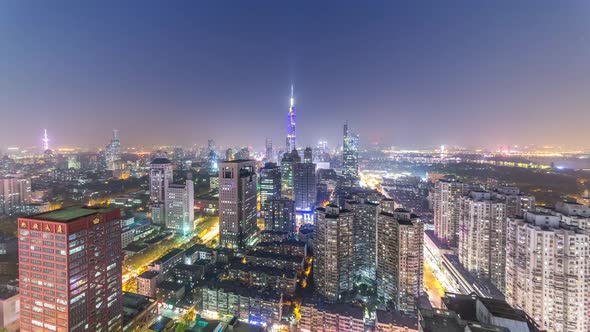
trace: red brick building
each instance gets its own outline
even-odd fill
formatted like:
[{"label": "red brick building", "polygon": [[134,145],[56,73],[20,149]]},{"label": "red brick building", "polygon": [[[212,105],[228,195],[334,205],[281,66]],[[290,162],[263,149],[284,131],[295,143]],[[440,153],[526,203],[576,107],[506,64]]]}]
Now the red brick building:
[{"label": "red brick building", "polygon": [[121,247],[121,213],[119,209],[84,207],[72,207],[18,219],[19,237],[19,270],[21,305],[20,331],[121,331],[122,305],[122,265],[123,257]]}]

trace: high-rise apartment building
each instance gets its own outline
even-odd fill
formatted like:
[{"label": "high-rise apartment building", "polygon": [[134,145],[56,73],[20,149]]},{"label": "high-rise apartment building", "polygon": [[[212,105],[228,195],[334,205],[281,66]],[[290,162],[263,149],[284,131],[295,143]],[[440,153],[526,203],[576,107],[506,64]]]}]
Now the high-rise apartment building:
[{"label": "high-rise apartment building", "polygon": [[345,123],[343,133],[343,175],[349,180],[358,178],[359,174],[358,160],[359,146],[359,138],[357,134],[350,132],[348,128],[348,124]]},{"label": "high-rise apartment building", "polygon": [[194,229],[194,188],[193,181],[189,179],[185,184],[172,184],[168,186],[166,194],[166,227],[174,230],[185,235],[191,233]]},{"label": "high-rise apartment building", "polygon": [[155,158],[150,164],[150,200],[153,202],[164,202],[166,197],[166,189],[168,188],[169,184],[173,182],[173,167],[171,161],[166,158]]},{"label": "high-rise apartment building", "polygon": [[255,172],[255,161],[249,160],[220,161],[219,176],[219,213],[220,243],[222,247],[233,248],[242,248],[246,247],[256,234],[258,229],[256,224],[257,216],[257,176]]},{"label": "high-rise apartment building", "polygon": [[459,202],[465,191],[465,185],[453,176],[447,176],[435,182],[433,205],[434,205],[434,220],[435,236],[443,243],[455,248],[458,246],[459,232],[459,225],[460,213]]},{"label": "high-rise apartment building", "polygon": [[345,202],[345,209],[352,211],[354,215],[352,237],[353,235],[353,269],[356,280],[364,281],[370,284],[375,280],[376,266],[376,251],[377,225],[379,214],[381,210],[379,202],[379,198],[375,195],[354,195],[353,199]]},{"label": "high-rise apartment building", "polygon": [[289,153],[285,153],[282,158],[280,168],[281,166],[282,196],[290,198],[293,198],[294,185],[293,181],[294,173],[294,164],[300,162],[301,160],[297,151],[298,150],[293,150]]},{"label": "high-rise apartment building", "polygon": [[472,191],[469,196],[465,196],[460,199],[459,252],[459,258],[462,265],[476,277],[488,280],[500,290],[504,290],[505,275],[506,218],[506,206],[505,201],[494,197],[489,192],[479,191]]},{"label": "high-rise apartment building", "polygon": [[534,210],[535,206],[535,197],[531,195],[528,195],[520,191],[520,189],[516,187],[500,187],[491,193],[494,197],[502,201],[506,204],[506,217],[512,217],[516,216],[521,218],[523,214],[526,211]]},{"label": "high-rise apartment building", "polygon": [[334,205],[328,205],[328,206],[316,209],[316,226],[313,243],[314,247],[314,259],[313,263],[314,277],[317,292],[328,301],[333,302],[337,301],[343,293],[352,290],[353,286],[353,244],[352,231],[354,215],[352,211],[339,209],[339,207]]},{"label": "high-rise apartment building", "polygon": [[311,149],[307,148],[304,155],[309,158],[304,158],[305,162],[293,163],[293,176],[294,198],[296,211],[304,213],[311,214],[314,208],[317,197],[316,168],[316,164],[312,163],[311,154]]},{"label": "high-rise apartment building", "polygon": [[506,286],[505,293],[507,302],[518,309],[522,309],[547,331],[561,331],[565,332],[586,331],[590,330],[590,300],[588,295],[590,288],[590,238],[587,232],[577,227],[560,222],[560,216],[542,212],[529,212],[524,213],[523,218],[508,218],[507,227],[506,266]]},{"label": "high-rise apartment building", "polygon": [[118,168],[116,164],[121,160],[121,145],[120,140],[118,134],[118,130],[113,130],[113,136],[110,143],[106,147],[105,153],[106,169],[113,171]]},{"label": "high-rise apartment building", "polygon": [[21,331],[121,331],[122,311],[122,267],[123,257],[121,249],[121,213],[119,209],[79,207],[72,207],[18,219],[19,242],[19,271],[21,306],[21,316],[20,327]]},{"label": "high-rise apartment building", "polygon": [[277,199],[281,197],[281,171],[279,167],[274,163],[267,162],[260,170],[259,175],[260,194],[261,214],[264,216],[266,213],[268,205],[267,202],[271,199]]},{"label": "high-rise apartment building", "polygon": [[0,215],[5,214],[12,214],[17,212],[22,206],[31,202],[31,180],[27,178],[8,177],[6,178],[0,178]]},{"label": "high-rise apartment building", "polygon": [[267,201],[267,209],[264,217],[265,223],[265,230],[270,231],[284,232],[293,234],[296,232],[295,215],[295,204],[293,200],[282,198],[273,198]]},{"label": "high-rise apartment building", "polygon": [[424,226],[417,216],[403,209],[397,209],[392,213],[380,212],[377,228],[377,260],[376,273],[378,298],[388,304],[393,305],[396,309],[410,312],[416,310],[418,298],[423,294],[423,259]]}]

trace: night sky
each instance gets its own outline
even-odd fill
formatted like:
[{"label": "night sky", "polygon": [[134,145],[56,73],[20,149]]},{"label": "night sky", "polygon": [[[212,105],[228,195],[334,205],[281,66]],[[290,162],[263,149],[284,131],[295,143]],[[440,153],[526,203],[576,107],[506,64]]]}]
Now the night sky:
[{"label": "night sky", "polygon": [[360,135],[362,144],[376,142],[403,147],[446,145],[555,144],[590,146],[590,1],[390,1],[155,1],[95,1],[41,1],[1,0],[0,13],[0,146],[40,144],[43,127],[48,129],[53,145],[106,145],[114,128],[119,129],[123,145],[204,144],[209,137],[221,144],[263,146],[265,137],[272,137],[276,146],[284,147],[290,83],[295,85],[299,145],[313,145],[323,137],[333,146],[340,144],[344,121]]}]

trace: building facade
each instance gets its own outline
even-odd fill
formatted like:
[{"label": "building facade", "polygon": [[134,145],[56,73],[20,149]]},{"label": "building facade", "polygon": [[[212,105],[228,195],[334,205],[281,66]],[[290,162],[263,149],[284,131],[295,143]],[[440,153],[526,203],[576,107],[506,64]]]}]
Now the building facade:
[{"label": "building facade", "polygon": [[442,243],[455,248],[458,246],[459,234],[459,227],[460,211],[459,202],[465,191],[465,187],[463,183],[452,176],[447,176],[435,182],[433,203],[434,213],[433,217],[434,221],[435,235]]},{"label": "building facade", "polygon": [[84,331],[91,327],[97,331],[120,331],[122,314],[122,265],[123,257],[121,249],[121,214],[119,209],[72,207],[33,216],[29,218],[19,218],[19,271],[21,306],[20,331]]},{"label": "building facade", "polygon": [[259,174],[260,195],[261,213],[264,216],[268,207],[268,200],[273,199],[277,199],[281,198],[281,171],[279,167],[274,163],[268,162],[265,166],[260,169]]},{"label": "building facade", "polygon": [[377,228],[377,264],[376,268],[377,294],[381,302],[387,305],[393,305],[397,310],[411,312],[416,311],[418,298],[423,294],[423,262],[424,226],[417,216],[405,210],[397,209],[392,213],[380,212]]},{"label": "building facade", "polygon": [[251,160],[236,160],[232,161],[224,161],[220,163],[219,176],[219,216],[220,238],[220,246],[228,248],[245,248],[258,232],[257,223],[257,176],[255,172],[255,162]]},{"label": "building facade", "polygon": [[344,292],[352,290],[353,286],[353,233],[352,235],[354,215],[350,210],[342,210],[334,205],[329,205],[324,208],[316,208],[316,226],[313,243],[314,251],[314,259],[313,263],[314,273],[314,279],[317,291],[322,296],[328,301],[332,302],[336,302]]},{"label": "building facade", "polygon": [[310,158],[305,162],[301,163],[301,162],[293,164],[293,181],[294,191],[295,209],[299,212],[311,214],[315,206],[317,195],[316,172],[316,164],[312,163]]},{"label": "building facade", "polygon": [[265,231],[285,232],[289,234],[293,234],[296,232],[295,207],[295,203],[293,200],[282,198],[284,199],[272,199],[267,202],[267,210],[264,217],[265,223]]},{"label": "building facade", "polygon": [[462,265],[477,278],[487,279],[501,291],[504,289],[505,277],[505,270],[506,218],[506,204],[494,197],[488,192],[472,191],[469,196],[461,197],[460,202],[459,251],[459,258]]},{"label": "building facade", "polygon": [[354,179],[358,178],[359,172],[358,162],[359,144],[359,138],[357,134],[350,132],[348,128],[348,124],[345,123],[343,133],[343,175],[348,179]]},{"label": "building facade", "polygon": [[192,180],[186,180],[186,184],[172,184],[167,188],[166,197],[166,227],[174,230],[178,233],[187,234],[191,233],[194,229],[194,188]]},{"label": "building facade", "polygon": [[506,262],[506,286],[505,293],[507,302],[513,306],[524,311],[546,330],[570,332],[579,331],[588,331],[590,327],[589,313],[590,303],[588,295],[590,288],[590,239],[587,232],[576,227],[561,223],[560,217],[546,212],[524,212],[523,218],[508,218],[507,227]]}]

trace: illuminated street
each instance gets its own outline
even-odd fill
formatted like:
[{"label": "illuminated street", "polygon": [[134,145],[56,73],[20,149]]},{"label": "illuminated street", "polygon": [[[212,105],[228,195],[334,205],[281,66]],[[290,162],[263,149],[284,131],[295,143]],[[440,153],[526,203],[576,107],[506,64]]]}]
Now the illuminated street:
[{"label": "illuminated street", "polygon": [[428,295],[430,301],[434,308],[442,308],[441,298],[444,296],[445,292],[444,288],[432,272],[428,264],[425,260],[424,265],[424,288]]},{"label": "illuminated street", "polygon": [[207,217],[197,224],[194,233],[199,235],[190,237],[180,236],[176,236],[169,240],[165,240],[154,246],[148,247],[144,253],[135,255],[126,259],[124,263],[123,272],[123,291],[136,292],[136,277],[147,270],[147,265],[171,250],[177,248],[185,249],[196,243],[209,243],[218,236],[219,229],[218,225],[219,221],[219,217]]}]

